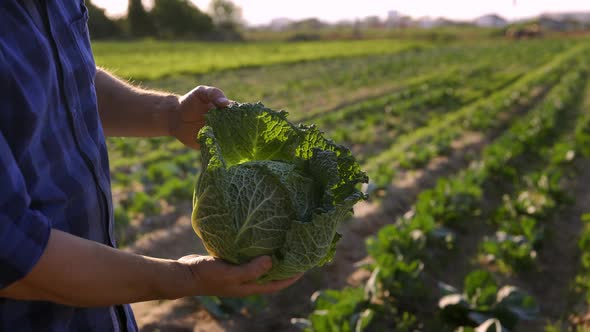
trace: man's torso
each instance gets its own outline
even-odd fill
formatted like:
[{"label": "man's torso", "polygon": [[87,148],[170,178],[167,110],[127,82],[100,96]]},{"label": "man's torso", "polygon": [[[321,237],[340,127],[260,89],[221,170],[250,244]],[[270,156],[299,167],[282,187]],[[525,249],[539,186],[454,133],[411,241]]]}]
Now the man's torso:
[{"label": "man's torso", "polygon": [[[2,1],[0,5],[0,130],[7,142],[25,180],[31,208],[46,216],[51,222],[51,227],[88,239],[113,246],[113,217],[106,146],[98,114],[94,84],[95,66],[88,38],[86,9],[80,0],[68,1],[50,0]],[[135,330],[135,325],[129,307],[82,309],[41,302],[31,302],[0,299],[0,330],[63,331],[103,331],[118,330],[118,321],[125,320],[128,330]],[[39,13],[50,25],[42,27],[31,5],[38,6]]]}]

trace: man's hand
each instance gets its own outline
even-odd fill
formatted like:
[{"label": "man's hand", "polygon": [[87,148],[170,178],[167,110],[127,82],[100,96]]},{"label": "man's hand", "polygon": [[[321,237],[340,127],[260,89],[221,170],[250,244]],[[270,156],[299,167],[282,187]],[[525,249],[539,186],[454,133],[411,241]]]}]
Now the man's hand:
[{"label": "man's hand", "polygon": [[174,94],[147,90],[135,87],[121,80],[102,69],[97,68],[95,83],[98,102],[98,108],[104,131],[107,136],[128,137],[150,137],[173,136],[189,147],[197,149],[196,139],[198,131],[205,123],[205,114],[214,107],[226,107],[231,103],[220,89],[206,86],[199,86],[183,96],[179,96]]},{"label": "man's hand", "polygon": [[228,106],[230,102],[221,90],[215,87],[203,86],[198,86],[190,92],[179,98],[179,104],[171,115],[169,123],[169,129],[170,135],[176,138],[187,146],[196,149],[200,148],[196,140],[198,130],[205,125],[205,114],[211,109],[217,107],[222,108]]},{"label": "man's hand", "polygon": [[191,272],[194,282],[196,288],[194,293],[198,295],[211,295],[229,297],[242,297],[257,294],[263,294],[275,292],[285,288],[291,285],[299,279],[301,275],[285,280],[271,282],[266,284],[259,284],[255,281],[272,267],[272,260],[267,256],[259,257],[244,265],[233,265],[226,263],[219,259],[208,256],[191,255],[181,258],[179,262],[186,265]]}]

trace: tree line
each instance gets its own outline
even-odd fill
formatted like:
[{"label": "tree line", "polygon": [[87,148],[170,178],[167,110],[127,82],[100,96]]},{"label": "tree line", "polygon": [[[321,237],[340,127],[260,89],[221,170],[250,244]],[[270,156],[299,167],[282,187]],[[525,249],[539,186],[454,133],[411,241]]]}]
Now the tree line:
[{"label": "tree line", "polygon": [[211,0],[208,12],[204,12],[187,0],[154,0],[152,8],[148,11],[144,6],[141,0],[129,0],[127,16],[117,19],[112,19],[107,16],[104,9],[96,6],[90,1],[85,1],[89,12],[89,20],[88,24],[90,33],[92,39],[122,39],[145,38],[168,39],[242,40],[239,30],[242,23],[241,9],[229,0]]}]

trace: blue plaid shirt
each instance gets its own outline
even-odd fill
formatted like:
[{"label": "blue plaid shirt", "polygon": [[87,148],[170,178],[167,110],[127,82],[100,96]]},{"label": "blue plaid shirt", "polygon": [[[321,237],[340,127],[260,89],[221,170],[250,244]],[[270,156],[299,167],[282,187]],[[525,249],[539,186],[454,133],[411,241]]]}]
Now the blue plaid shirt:
[{"label": "blue plaid shirt", "polygon": [[[57,229],[114,247],[113,216],[107,151],[98,112],[94,85],[95,65],[89,41],[87,26],[88,14],[82,0],[1,0],[0,5],[0,289],[8,286],[26,276],[40,258],[47,244],[50,229]],[[79,308],[47,302],[20,301],[0,298],[0,331],[136,331],[137,327],[129,306],[120,306],[93,308]]]}]

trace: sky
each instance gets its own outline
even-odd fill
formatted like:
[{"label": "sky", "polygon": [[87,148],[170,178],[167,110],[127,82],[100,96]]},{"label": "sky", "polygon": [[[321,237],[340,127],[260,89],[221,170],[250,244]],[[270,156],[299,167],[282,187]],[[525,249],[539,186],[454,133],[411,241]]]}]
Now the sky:
[{"label": "sky", "polygon": [[[265,24],[276,18],[283,18],[298,19],[316,17],[326,21],[333,22],[345,19],[354,19],[374,15],[385,17],[389,11],[394,10],[416,18],[424,16],[449,18],[466,20],[490,13],[496,13],[510,19],[529,17],[545,12],[590,11],[590,0],[365,0],[361,1],[341,0],[233,0],[233,2],[242,8],[244,19],[251,25]],[[107,9],[107,14],[114,16],[124,15],[127,5],[127,1],[115,0],[90,0],[98,6]],[[207,9],[209,0],[190,0],[203,10]],[[150,0],[143,0],[147,5]]]}]

